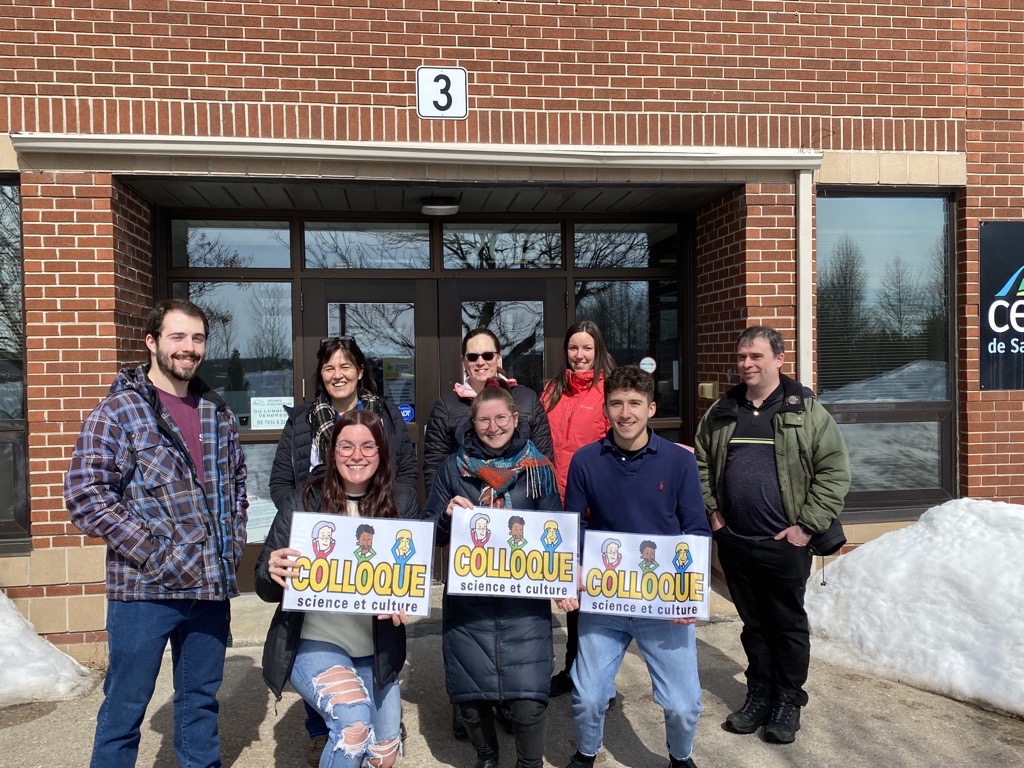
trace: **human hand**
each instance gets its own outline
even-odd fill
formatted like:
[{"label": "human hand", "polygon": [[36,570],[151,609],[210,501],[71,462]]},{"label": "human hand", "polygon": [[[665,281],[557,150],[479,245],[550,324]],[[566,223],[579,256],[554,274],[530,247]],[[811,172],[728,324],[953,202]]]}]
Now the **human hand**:
[{"label": "human hand", "polygon": [[445,509],[445,513],[448,517],[452,516],[455,508],[460,507],[468,509],[473,509],[474,507],[473,503],[467,498],[461,496],[453,497]]},{"label": "human hand", "polygon": [[699,620],[696,618],[689,617],[691,618],[675,618],[671,619],[672,623],[679,625],[688,626],[697,624]]},{"label": "human hand", "polygon": [[794,525],[784,529],[774,537],[775,541],[786,539],[792,545],[796,547],[805,547],[809,543],[811,536],[807,533],[798,525]]},{"label": "human hand", "polygon": [[299,556],[302,552],[289,548],[283,548],[271,552],[268,561],[268,571],[272,579],[283,588],[287,590],[289,580],[299,573],[297,563],[293,558]]},{"label": "human hand", "polygon": [[708,518],[711,529],[713,532],[725,527],[724,518],[719,510],[715,510]]},{"label": "human hand", "polygon": [[387,614],[381,614],[376,617],[380,620],[385,620],[390,619],[395,626],[407,623],[407,616],[405,611],[402,610],[397,613]]}]

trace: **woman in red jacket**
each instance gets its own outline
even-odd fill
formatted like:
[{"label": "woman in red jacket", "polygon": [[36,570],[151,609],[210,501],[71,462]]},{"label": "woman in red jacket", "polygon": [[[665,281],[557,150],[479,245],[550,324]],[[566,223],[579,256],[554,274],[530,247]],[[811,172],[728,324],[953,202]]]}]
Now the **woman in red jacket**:
[{"label": "woman in red jacket", "polygon": [[[548,382],[541,396],[541,400],[547,412],[553,446],[555,471],[558,490],[564,500],[565,485],[570,461],[576,450],[603,437],[611,427],[604,413],[604,381],[615,366],[614,360],[607,350],[600,330],[596,323],[586,320],[571,325],[565,335],[563,343],[565,370]],[[553,698],[573,690],[569,672],[576,655],[578,611],[567,613],[567,644],[564,670],[552,677],[550,694]],[[586,510],[569,510],[582,513]]]}]

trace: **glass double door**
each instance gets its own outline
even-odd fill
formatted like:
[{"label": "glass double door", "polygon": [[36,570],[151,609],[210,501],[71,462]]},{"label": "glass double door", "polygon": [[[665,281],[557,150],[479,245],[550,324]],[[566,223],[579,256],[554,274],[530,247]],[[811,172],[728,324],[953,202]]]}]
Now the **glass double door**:
[{"label": "glass double door", "polygon": [[467,331],[481,326],[493,331],[500,341],[504,370],[520,384],[539,390],[561,363],[561,343],[567,323],[567,288],[565,279],[549,278],[521,279],[516,278],[454,279],[347,279],[309,280],[303,287],[301,314],[301,372],[305,372],[304,401],[312,398],[309,381],[321,339],[334,336],[352,336],[367,357],[380,392],[403,412],[415,442],[420,447],[423,427],[436,399],[462,379],[461,340]]}]

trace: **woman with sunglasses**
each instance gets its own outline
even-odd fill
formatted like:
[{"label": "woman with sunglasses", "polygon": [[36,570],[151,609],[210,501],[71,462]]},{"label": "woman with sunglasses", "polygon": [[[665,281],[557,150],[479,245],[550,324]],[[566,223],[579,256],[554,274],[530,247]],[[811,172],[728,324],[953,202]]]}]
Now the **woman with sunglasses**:
[{"label": "woman with sunglasses", "polygon": [[[604,382],[615,366],[614,360],[607,350],[600,329],[595,322],[584,320],[569,326],[563,341],[564,369],[545,386],[541,399],[546,408],[554,450],[554,463],[559,492],[564,499],[565,485],[570,461],[576,450],[605,436],[610,426],[604,411]],[[578,610],[567,613],[567,640],[564,669],[552,678],[550,695],[554,698],[570,692],[573,686],[569,673],[576,656],[578,641]]]},{"label": "woman with sunglasses", "polygon": [[[459,711],[478,758],[475,768],[498,768],[498,748],[492,707],[504,705],[510,710],[517,755],[516,768],[540,768],[543,762],[545,715],[552,662],[551,602],[539,599],[450,595],[445,592],[442,619],[442,643],[447,693]],[[493,529],[504,526],[510,514],[501,515],[502,509],[537,510],[562,510],[552,465],[528,437],[512,394],[499,382],[493,379],[472,401],[470,417],[457,432],[458,450],[439,467],[424,513],[437,521],[437,544],[443,546],[450,541],[452,514],[456,507],[472,508],[490,516]]]},{"label": "woman with sunglasses", "polygon": [[[394,467],[395,479],[418,493],[419,475],[416,450],[400,412],[392,403],[377,395],[376,385],[364,354],[351,336],[323,339],[318,350],[316,372],[313,377],[314,399],[312,403],[284,409],[289,413],[274,457],[269,484],[271,496],[280,513],[291,495],[309,478],[322,473],[330,457],[329,444],[334,426],[341,416],[354,411],[365,410],[379,416],[387,435],[390,454],[390,464]],[[306,760],[313,766],[317,765],[328,736],[328,727],[316,710],[307,705],[305,726],[310,740]]]},{"label": "woman with sunglasses", "polygon": [[509,379],[501,367],[500,342],[493,332],[482,327],[469,331],[461,342],[461,358],[464,380],[455,384],[453,391],[444,393],[435,403],[424,430],[424,449],[423,470],[427,493],[431,491],[434,474],[443,462],[458,449],[456,430],[460,422],[468,416],[471,404],[489,380],[504,380],[509,387],[518,410],[529,429],[528,437],[547,458],[553,458],[548,419],[536,393],[527,387],[516,384],[514,379]]},{"label": "woman with sunglasses", "polygon": [[[374,616],[311,611],[283,611],[279,604],[272,620],[263,652],[263,678],[279,701],[287,681],[329,727],[327,743],[318,758],[319,768],[356,768],[365,764],[391,768],[400,753],[401,705],[398,676],[406,658],[405,613]],[[369,410],[350,409],[332,427],[326,448],[327,467],[281,503],[256,565],[256,592],[264,601],[280,603],[290,578],[297,574],[296,559],[301,553],[289,547],[293,509],[311,510],[327,515],[391,518],[420,518],[416,492],[408,485],[394,482],[386,434],[380,418]]]}]

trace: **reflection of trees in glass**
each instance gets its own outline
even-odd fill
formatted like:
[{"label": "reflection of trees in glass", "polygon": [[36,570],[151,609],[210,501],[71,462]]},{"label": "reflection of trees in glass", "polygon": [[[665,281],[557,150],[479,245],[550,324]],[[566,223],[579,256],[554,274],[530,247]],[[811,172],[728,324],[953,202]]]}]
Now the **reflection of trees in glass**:
[{"label": "reflection of trees in glass", "polygon": [[650,259],[650,246],[649,237],[646,232],[577,232],[575,239],[575,259],[577,267],[594,268],[629,267],[642,268],[648,266]]},{"label": "reflection of trees in glass", "polygon": [[557,266],[561,261],[561,236],[559,231],[523,232],[489,231],[468,232],[446,231],[443,238],[444,263],[447,268],[484,270],[491,269],[516,268],[524,266]]},{"label": "reflection of trees in glass", "polygon": [[226,391],[238,392],[247,391],[250,387],[248,380],[245,378],[245,374],[239,350],[233,348],[228,361],[226,370],[225,387]]},{"label": "reflection of trees in glass", "polygon": [[[872,298],[868,296],[865,259],[860,247],[848,234],[838,239],[831,254],[819,256],[817,300],[818,358],[818,389],[825,393],[851,383],[888,373],[919,360],[948,361],[948,317],[947,258],[945,236],[940,236],[932,247],[925,272],[919,277],[898,254],[886,262],[880,287]],[[875,399],[906,399],[902,387],[880,380],[873,390]]]},{"label": "reflection of trees in glass", "polygon": [[[409,303],[350,303],[343,305],[342,322],[329,330],[334,335],[352,335],[366,355],[375,356],[413,357],[415,348],[413,304]],[[329,317],[333,318],[339,310],[336,304],[329,305]]]},{"label": "reflection of trees in glass", "polygon": [[0,186],[0,355],[9,359],[21,359],[23,352],[24,324],[22,286],[22,260],[20,214],[20,196],[17,188],[12,186]]},{"label": "reflection of trees in glass", "polygon": [[[227,358],[234,346],[234,314],[228,306],[216,301],[217,290],[223,283],[212,281],[191,281],[188,285],[189,299],[206,311],[210,326],[210,336],[207,353],[208,358]],[[251,265],[253,256],[244,256],[223,242],[220,235],[212,238],[202,228],[188,227],[186,244],[187,262],[191,267],[245,269]]]},{"label": "reflection of trees in glass", "polygon": [[248,357],[263,361],[273,370],[281,360],[291,360],[290,339],[290,286],[283,283],[254,283],[240,285],[250,293],[248,304],[250,321],[252,330],[248,342]]},{"label": "reflection of trees in glass", "polygon": [[576,284],[577,320],[588,319],[596,323],[601,329],[607,347],[617,361],[636,361],[650,352],[649,285],[646,281],[627,282],[581,282]]},{"label": "reflection of trees in glass", "polygon": [[307,268],[326,269],[424,268],[429,266],[429,242],[427,232],[421,230],[379,229],[359,231],[324,229],[308,226],[305,233],[306,264]]}]

